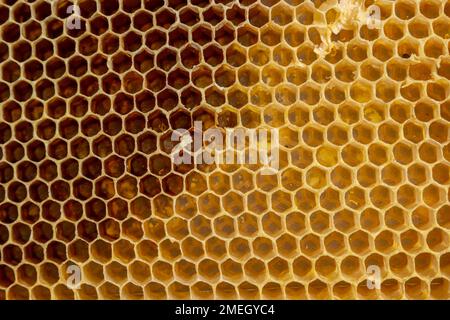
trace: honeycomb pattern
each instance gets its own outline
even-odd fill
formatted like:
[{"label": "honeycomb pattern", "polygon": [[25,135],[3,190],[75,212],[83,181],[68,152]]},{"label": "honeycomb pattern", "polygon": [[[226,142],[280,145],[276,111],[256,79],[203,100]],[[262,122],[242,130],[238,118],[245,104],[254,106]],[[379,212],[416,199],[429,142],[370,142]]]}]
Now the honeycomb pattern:
[{"label": "honeycomb pattern", "polygon": [[[449,125],[450,117],[450,0],[347,0],[367,8],[374,3],[380,8],[382,28],[373,30],[330,0],[80,0],[81,29],[67,28],[69,0],[1,0],[0,11],[0,299],[445,299],[449,299],[450,257]],[[175,165],[169,156],[175,145],[170,138],[174,129],[192,129],[194,121],[202,121],[204,128],[278,128],[280,135],[280,170],[275,175],[262,175],[258,165]],[[382,276],[381,288],[371,291],[367,286],[367,266],[378,265]],[[83,277],[78,290],[67,286],[69,266],[80,265]],[[336,23],[343,27],[330,33]],[[335,4],[324,10],[324,4]]]}]

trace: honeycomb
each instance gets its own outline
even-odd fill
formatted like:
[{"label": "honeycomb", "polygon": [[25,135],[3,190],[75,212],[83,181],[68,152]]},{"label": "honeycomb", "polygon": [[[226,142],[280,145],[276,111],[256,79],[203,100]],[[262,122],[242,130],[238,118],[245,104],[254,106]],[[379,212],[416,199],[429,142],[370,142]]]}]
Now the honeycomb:
[{"label": "honeycomb", "polygon": [[[449,123],[450,119],[450,1],[440,0],[263,0],[81,0],[74,3],[64,0],[0,0],[0,299],[449,299],[450,257]],[[280,167],[273,175],[262,174],[260,165],[238,164],[174,164],[170,155],[175,146],[170,135],[177,129],[192,130],[194,121],[201,121],[203,128],[275,128],[279,131]],[[379,28],[372,28],[360,17],[374,4],[379,10]],[[375,266],[379,269],[381,285],[374,289],[368,286],[368,268]],[[72,4],[78,5],[78,28],[69,28]],[[69,283],[73,266],[81,270],[81,280],[74,288]]]}]

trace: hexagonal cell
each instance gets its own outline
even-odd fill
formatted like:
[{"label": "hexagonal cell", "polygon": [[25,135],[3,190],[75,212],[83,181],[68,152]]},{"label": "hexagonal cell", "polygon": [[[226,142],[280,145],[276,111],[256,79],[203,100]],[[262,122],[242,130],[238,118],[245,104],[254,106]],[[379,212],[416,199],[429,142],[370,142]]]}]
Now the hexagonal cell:
[{"label": "hexagonal cell", "polygon": [[198,265],[198,271],[200,275],[201,275],[210,281],[214,281],[218,280],[220,274],[220,270],[218,265],[215,261],[208,259],[203,259]]},{"label": "hexagonal cell", "polygon": [[419,250],[423,245],[423,240],[421,235],[416,231],[411,229],[406,231],[401,234],[401,243],[403,247],[406,251],[413,252]]},{"label": "hexagonal cell", "polygon": [[437,38],[431,38],[425,42],[424,49],[426,56],[433,58],[437,58],[442,55],[444,54],[445,47],[441,40]]},{"label": "hexagonal cell", "polygon": [[157,25],[166,29],[169,29],[171,25],[175,22],[176,18],[175,15],[172,10],[167,9],[163,9],[165,10],[159,11],[156,15],[156,21]]},{"label": "hexagonal cell", "polygon": [[[202,46],[212,41],[212,30],[206,25],[202,25],[197,27],[192,31],[192,39],[198,44]],[[196,53],[197,57],[198,56],[198,52],[196,48],[191,48],[191,51]]]},{"label": "hexagonal cell", "polygon": [[21,116],[22,112],[22,111],[19,104],[13,101],[10,101],[5,104],[3,117],[4,117],[5,121],[9,122],[13,122],[18,121]]},{"label": "hexagonal cell", "polygon": [[427,253],[422,253],[418,255],[417,255],[414,261],[416,271],[422,276],[427,277],[431,277],[435,275],[437,271],[437,262],[435,258],[431,254]]},{"label": "hexagonal cell", "polygon": [[343,275],[352,280],[358,279],[363,273],[364,275],[363,266],[359,257],[349,255],[343,259],[340,266],[342,271]]},{"label": "hexagonal cell", "polygon": [[319,237],[313,234],[309,234],[305,236],[300,240],[300,247],[303,253],[310,257],[315,257],[321,253],[322,251],[322,245]]},{"label": "hexagonal cell", "polygon": [[148,48],[152,49],[153,50],[157,50],[164,46],[165,45],[167,41],[167,37],[165,33],[164,33],[159,30],[155,29],[156,30],[150,30],[146,35],[145,42]]},{"label": "hexagonal cell", "polygon": [[430,292],[431,296],[435,299],[445,300],[448,299],[448,292],[449,284],[447,279],[443,278],[436,278],[438,279],[433,279],[431,283],[430,284]]},{"label": "hexagonal cell", "polygon": [[[285,46],[278,46],[274,49],[273,56],[273,60],[278,64],[282,66],[286,67],[292,64],[295,60],[295,56],[291,49]],[[322,73],[319,75],[321,76],[324,74]]]},{"label": "hexagonal cell", "polygon": [[316,147],[324,143],[323,137],[323,133],[319,128],[311,126],[308,127],[305,127],[303,130],[302,137],[305,143],[312,147]]},{"label": "hexagonal cell", "polygon": [[328,285],[320,280],[317,279],[309,283],[308,288],[308,292],[312,299],[319,300],[325,300],[330,298],[330,294]]},{"label": "hexagonal cell", "polygon": [[[146,263],[139,261],[134,261],[129,267],[130,275],[137,281],[141,282],[145,282],[150,278],[151,274],[150,268]],[[133,294],[133,292],[137,293],[140,293],[139,292],[138,288],[136,288],[130,292],[129,293]],[[138,294],[138,297],[142,295]]]},{"label": "hexagonal cell", "polygon": [[[268,234],[272,235],[276,235],[280,233],[282,227],[281,222],[281,220],[279,216],[272,212],[268,213],[262,217],[262,226],[264,231]],[[257,231],[258,228],[256,224],[254,227],[254,231]],[[256,222],[255,220],[254,223]]]},{"label": "hexagonal cell", "polygon": [[190,229],[193,235],[198,238],[203,239],[210,235],[212,231],[211,226],[211,222],[209,219],[205,218],[202,216],[196,216],[190,223]]},{"label": "hexagonal cell", "polygon": [[353,286],[349,283],[344,281],[339,281],[341,282],[336,283],[333,288],[333,294],[340,299],[344,300],[353,299],[354,299],[355,295]]},{"label": "hexagonal cell", "polygon": [[167,295],[166,290],[164,286],[157,282],[149,282],[145,287],[145,294],[151,298],[154,299],[162,300],[163,299],[167,299]]},{"label": "hexagonal cell", "polygon": [[445,196],[444,195],[444,190],[441,188],[435,185],[429,185],[423,189],[422,196],[422,197],[424,201],[428,206],[433,207],[439,206],[442,202]]},{"label": "hexagonal cell", "polygon": [[249,25],[244,25],[240,27],[239,27],[237,31],[237,38],[238,42],[244,46],[249,47],[257,43],[258,35],[257,31],[251,26]]},{"label": "hexagonal cell", "polygon": [[215,31],[215,39],[220,45],[224,46],[229,44],[236,38],[234,28],[230,25],[229,24],[225,24]]},{"label": "hexagonal cell", "polygon": [[194,198],[189,195],[182,195],[177,198],[175,205],[175,211],[182,216],[186,218],[190,218],[194,216],[198,209],[197,210],[197,205]]},{"label": "hexagonal cell", "polygon": [[[152,68],[154,67],[154,55],[147,51],[142,51],[134,56],[133,61],[135,68],[139,71],[143,73],[148,71]],[[127,58],[126,63],[129,64],[129,60]]]},{"label": "hexagonal cell", "polygon": [[195,9],[197,8],[184,8],[180,10],[179,15],[180,21],[184,24],[188,26],[193,26],[200,21],[198,10]]},{"label": "hexagonal cell", "polygon": [[20,66],[15,62],[11,61],[4,64],[3,63],[2,70],[1,68],[3,74],[2,77],[5,81],[7,81],[11,83],[16,81],[20,76]]},{"label": "hexagonal cell", "polygon": [[138,219],[142,220],[147,218],[150,217],[151,210],[151,203],[150,199],[147,198],[142,196],[139,196],[133,200],[130,205],[131,214],[138,218]]},{"label": "hexagonal cell", "polygon": [[384,31],[388,38],[392,40],[399,40],[404,36],[405,32],[405,26],[403,22],[398,19],[391,17],[386,23],[384,27]]},{"label": "hexagonal cell", "polygon": [[267,273],[266,267],[264,263],[260,260],[255,258],[251,258],[246,262],[244,266],[244,270],[245,274],[253,280],[262,280],[266,277]]},{"label": "hexagonal cell", "polygon": [[397,244],[397,237],[391,231],[385,230],[378,234],[378,235],[375,239],[375,246],[377,250],[383,253],[387,253],[393,251],[395,248]]},{"label": "hexagonal cell", "polygon": [[236,215],[243,211],[245,207],[244,206],[244,201],[242,196],[232,191],[225,195],[222,202],[225,210],[231,214]]},{"label": "hexagonal cell", "polygon": [[440,251],[445,250],[446,246],[447,248],[449,243],[449,238],[448,233],[443,230],[439,228],[435,228],[429,232],[426,240],[428,245],[431,250],[436,251]]},{"label": "hexagonal cell", "polygon": [[165,89],[157,95],[157,103],[159,107],[167,111],[169,111],[173,109],[177,106],[179,102],[179,98],[178,94],[174,91],[169,89]]}]

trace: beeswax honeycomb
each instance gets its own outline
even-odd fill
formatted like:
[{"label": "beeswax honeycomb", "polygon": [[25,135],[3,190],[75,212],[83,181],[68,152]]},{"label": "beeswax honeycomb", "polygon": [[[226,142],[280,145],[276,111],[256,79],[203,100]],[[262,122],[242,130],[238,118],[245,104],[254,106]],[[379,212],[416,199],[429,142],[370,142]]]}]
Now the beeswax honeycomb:
[{"label": "beeswax honeycomb", "polygon": [[[348,0],[343,2],[320,0],[91,0],[0,0],[0,299],[449,299],[450,267],[449,123],[450,119],[450,0]],[[244,164],[175,165],[171,158],[173,130],[193,128],[194,121],[201,121],[204,128],[275,128],[279,131],[280,169],[273,175],[262,175],[260,166]],[[360,16],[373,5],[380,9],[381,28],[370,28]],[[381,287],[368,288],[368,267],[379,267]],[[68,28],[71,4],[80,6],[80,28]],[[70,285],[71,265],[81,268],[81,281],[75,288]],[[347,9],[355,4],[362,5],[356,12]]]}]

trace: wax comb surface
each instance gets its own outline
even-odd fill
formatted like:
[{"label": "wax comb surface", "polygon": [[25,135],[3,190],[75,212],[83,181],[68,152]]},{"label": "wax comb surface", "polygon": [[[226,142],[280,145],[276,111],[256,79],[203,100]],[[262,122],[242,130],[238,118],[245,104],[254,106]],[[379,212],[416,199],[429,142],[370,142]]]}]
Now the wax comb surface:
[{"label": "wax comb surface", "polygon": [[[450,72],[450,1],[432,0],[331,1],[309,0],[80,0],[75,3],[63,0],[0,0],[0,299],[449,299],[450,255],[449,244],[450,214],[449,170]],[[191,130],[199,120],[204,128],[276,129],[279,134],[279,169],[273,174],[262,174],[260,165],[223,163],[176,165],[171,157],[173,130]]]}]

